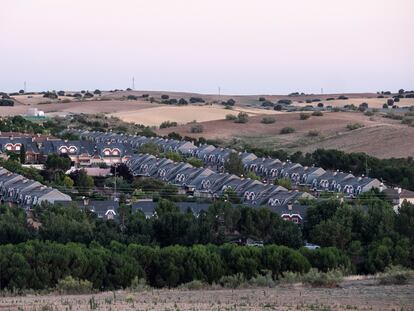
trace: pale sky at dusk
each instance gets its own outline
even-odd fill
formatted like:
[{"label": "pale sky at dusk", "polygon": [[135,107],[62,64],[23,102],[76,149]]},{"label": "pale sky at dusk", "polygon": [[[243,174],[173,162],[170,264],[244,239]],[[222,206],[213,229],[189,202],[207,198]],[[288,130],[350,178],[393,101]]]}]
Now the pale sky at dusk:
[{"label": "pale sky at dusk", "polygon": [[136,89],[147,90],[191,91],[205,93],[216,93],[218,85],[226,94],[285,94],[295,91],[319,94],[321,87],[326,93],[410,89],[414,89],[414,0],[205,0],[0,0],[0,91],[17,91],[23,87],[23,82],[27,81],[28,91],[126,88],[131,86],[131,79],[134,75]]}]

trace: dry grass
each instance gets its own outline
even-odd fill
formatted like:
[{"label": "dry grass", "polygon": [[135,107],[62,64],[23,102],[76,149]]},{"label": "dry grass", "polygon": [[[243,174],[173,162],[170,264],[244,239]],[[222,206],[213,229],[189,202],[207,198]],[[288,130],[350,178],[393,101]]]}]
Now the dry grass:
[{"label": "dry grass", "polygon": [[230,289],[190,290],[185,289],[163,290],[149,290],[142,292],[134,292],[122,291],[101,293],[93,295],[64,296],[52,295],[45,295],[18,297],[0,297],[0,310],[20,311],[39,310],[54,310],[58,311],[71,310],[166,310],[275,310],[413,310],[414,304],[414,284],[395,286],[380,286],[373,280],[349,280],[342,283],[339,288],[314,288],[297,284],[280,286],[273,288]]}]

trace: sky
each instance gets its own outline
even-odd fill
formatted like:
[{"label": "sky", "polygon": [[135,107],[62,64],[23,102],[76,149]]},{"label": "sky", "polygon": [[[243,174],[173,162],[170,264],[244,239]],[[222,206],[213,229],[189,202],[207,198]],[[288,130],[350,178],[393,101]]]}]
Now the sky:
[{"label": "sky", "polygon": [[186,91],[217,94],[219,86],[223,94],[286,94],[291,92],[320,93],[359,92],[386,90],[414,89],[414,0],[185,0],[0,0],[0,91],[12,92],[22,89],[26,80],[27,91],[64,90],[124,89],[132,86],[132,77],[135,77],[135,90]]}]

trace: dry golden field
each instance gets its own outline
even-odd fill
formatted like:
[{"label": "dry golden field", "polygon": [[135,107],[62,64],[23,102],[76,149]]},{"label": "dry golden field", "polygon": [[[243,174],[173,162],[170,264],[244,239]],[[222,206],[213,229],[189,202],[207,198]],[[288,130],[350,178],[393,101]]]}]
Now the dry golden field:
[{"label": "dry golden field", "polygon": [[123,291],[109,292],[87,295],[33,295],[17,297],[0,297],[0,310],[21,311],[62,311],[71,310],[75,311],[100,310],[113,311],[117,310],[128,311],[144,310],[173,311],[179,310],[184,311],[204,311],[213,310],[217,311],[232,310],[312,310],[316,311],[369,310],[403,310],[407,311],[414,310],[414,285],[380,286],[369,280],[362,281],[346,281],[337,288],[316,288],[306,287],[299,284],[288,286],[278,286],[274,288],[230,289],[202,290],[193,291],[185,290],[150,290],[142,292],[133,292]]}]

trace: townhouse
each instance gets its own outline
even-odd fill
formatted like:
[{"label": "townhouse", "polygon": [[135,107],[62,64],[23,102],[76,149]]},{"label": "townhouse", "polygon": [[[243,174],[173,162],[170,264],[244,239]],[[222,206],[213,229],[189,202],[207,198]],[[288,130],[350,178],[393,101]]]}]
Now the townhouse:
[{"label": "townhouse", "polygon": [[[240,155],[246,172],[252,172],[261,178],[261,181],[268,184],[273,184],[275,180],[283,178],[290,180],[294,188],[303,187],[307,187],[317,194],[321,192],[334,192],[341,193],[347,197],[355,197],[362,193],[370,190],[374,188],[386,188],[378,179],[363,177],[357,177],[351,174],[335,171],[324,170],[323,168],[310,166],[310,167],[288,161],[283,162],[278,159],[268,158],[259,158],[254,153],[242,152]],[[217,148],[211,145],[203,144],[196,146],[192,142],[170,139],[117,134],[113,133],[92,132],[76,130],[70,130],[84,139],[94,141],[95,143],[112,142],[120,143],[129,146],[132,155],[133,151],[143,144],[150,142],[157,144],[161,150],[177,152],[189,157],[195,157],[203,161],[205,167],[218,173],[224,172],[224,164],[228,159],[230,154],[235,151],[229,148]],[[159,168],[159,174],[152,177],[162,177],[166,181],[171,181],[171,176],[167,176],[167,171],[171,174],[181,169],[174,164],[167,162],[164,168]],[[185,171],[181,171],[179,176],[173,176],[178,185],[184,183],[188,184],[188,180],[191,169]],[[257,193],[251,191],[248,193],[241,192],[242,186],[237,184],[241,196],[251,201],[256,202]],[[140,172],[131,167],[133,174],[141,174]],[[196,193],[202,193],[198,186],[195,189]],[[159,163],[160,159],[155,159],[153,164]],[[142,163],[144,166],[149,164]],[[231,182],[235,183],[234,178]],[[206,181],[206,184],[212,183]]]},{"label": "townhouse", "polygon": [[29,209],[44,202],[47,202],[52,204],[58,201],[71,201],[71,197],[68,195],[63,193],[56,189],[44,185],[36,181],[28,179],[21,175],[9,171],[0,167],[0,197],[1,203],[14,204]]}]

